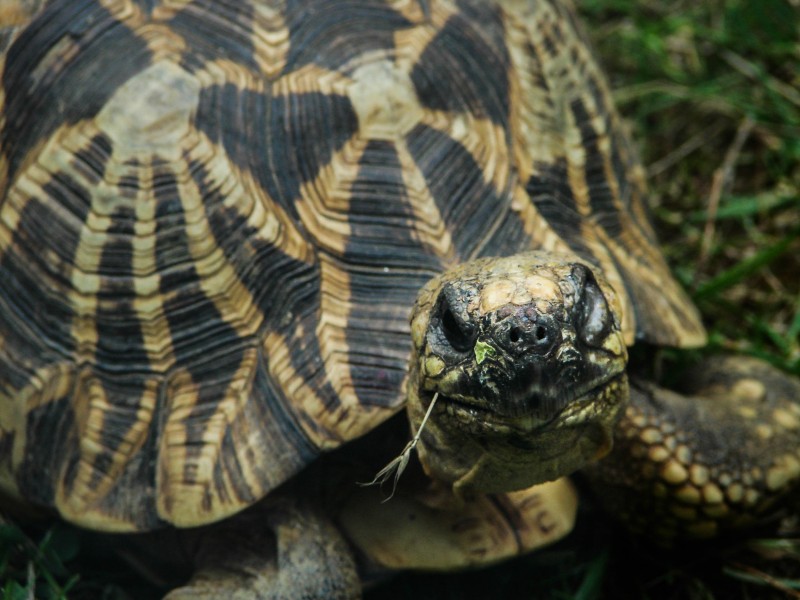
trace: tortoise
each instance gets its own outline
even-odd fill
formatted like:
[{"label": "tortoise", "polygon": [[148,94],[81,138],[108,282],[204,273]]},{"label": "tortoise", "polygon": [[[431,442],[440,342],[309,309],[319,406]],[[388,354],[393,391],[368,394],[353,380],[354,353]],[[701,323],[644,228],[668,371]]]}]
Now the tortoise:
[{"label": "tortoise", "polygon": [[[717,358],[687,377],[682,395],[661,388],[628,365],[628,347],[700,347],[707,339],[699,314],[668,269],[649,219],[644,173],[570,4],[553,0],[363,1],[55,0],[18,3],[3,13],[0,148],[0,487],[7,503],[47,509],[82,527],[106,532],[161,532],[180,540],[198,569],[192,580],[170,597],[357,597],[364,574],[397,568],[451,569],[493,562],[558,539],[572,527],[577,496],[565,476],[583,467],[604,501],[638,529],[668,538],[705,537],[758,519],[795,485],[799,474],[800,382],[750,358]],[[382,503],[380,492],[355,486],[400,451],[410,429],[413,440],[392,466],[408,469],[393,501]]]}]

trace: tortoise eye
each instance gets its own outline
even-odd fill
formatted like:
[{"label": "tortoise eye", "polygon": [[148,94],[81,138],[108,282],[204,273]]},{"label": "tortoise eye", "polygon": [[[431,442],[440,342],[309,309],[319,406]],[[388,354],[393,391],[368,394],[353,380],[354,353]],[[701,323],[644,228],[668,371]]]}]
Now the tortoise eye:
[{"label": "tortoise eye", "polygon": [[448,286],[441,292],[438,302],[438,308],[436,312],[439,319],[435,319],[432,333],[437,340],[441,350],[447,351],[447,348],[460,354],[467,352],[473,348],[476,335],[476,327],[463,310],[458,309],[464,305],[463,293]]},{"label": "tortoise eye", "polygon": [[580,320],[578,327],[580,335],[584,342],[591,346],[600,346],[608,334],[612,326],[612,316],[607,302],[603,293],[592,274],[588,270],[579,302]]},{"label": "tortoise eye", "polygon": [[447,340],[454,349],[460,352],[466,352],[472,347],[472,328],[458,318],[449,306],[444,306],[441,317],[442,330]]}]

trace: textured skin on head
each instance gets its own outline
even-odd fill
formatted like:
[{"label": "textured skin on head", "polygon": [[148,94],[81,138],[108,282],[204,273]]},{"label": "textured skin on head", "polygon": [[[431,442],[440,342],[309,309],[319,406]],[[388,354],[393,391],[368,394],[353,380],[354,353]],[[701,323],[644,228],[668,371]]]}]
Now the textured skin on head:
[{"label": "textured skin on head", "polygon": [[3,491],[56,510],[84,526],[123,531],[202,524],[228,516],[258,500],[321,454],[370,430],[403,407],[411,346],[408,316],[418,290],[434,275],[470,259],[539,249],[574,254],[600,269],[621,298],[624,337],[674,345],[701,344],[705,336],[696,312],[667,271],[647,219],[643,177],[606,86],[568,10],[559,3],[470,1],[413,3],[142,0],[54,0],[45,6],[26,2],[33,20],[8,29],[0,71],[0,482]]},{"label": "textured skin on head", "polygon": [[594,484],[598,497],[611,513],[639,532],[645,532],[666,543],[679,539],[711,537],[724,530],[746,527],[766,518],[777,509],[780,500],[800,484],[800,382],[763,362],[745,357],[721,357],[708,360],[683,376],[685,396],[642,382],[631,383],[631,404],[616,433],[614,451],[604,460],[586,470]]},{"label": "textured skin on head", "polygon": [[411,317],[414,354],[408,386],[408,411],[413,431],[418,431],[435,393],[438,399],[422,432],[418,448],[421,461],[430,477],[453,485],[458,492],[498,492],[519,489],[566,475],[609,452],[613,427],[627,403],[627,353],[620,327],[620,303],[605,279],[568,257],[533,251],[506,258],[473,260],[430,281],[420,294]]}]

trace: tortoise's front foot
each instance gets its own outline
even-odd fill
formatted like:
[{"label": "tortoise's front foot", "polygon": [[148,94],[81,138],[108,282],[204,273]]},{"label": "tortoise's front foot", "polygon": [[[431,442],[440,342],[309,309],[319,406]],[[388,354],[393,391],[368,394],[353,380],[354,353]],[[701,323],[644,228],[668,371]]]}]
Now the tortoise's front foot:
[{"label": "tortoise's front foot", "polygon": [[195,542],[196,572],[188,584],[169,593],[166,600],[308,600],[313,598],[342,600],[361,598],[361,587],[352,552],[336,528],[321,511],[303,502],[281,499],[262,509],[252,510],[212,527]]},{"label": "tortoise's front foot", "polygon": [[666,544],[675,539],[711,537],[727,530],[755,524],[778,513],[782,499],[800,483],[800,382],[765,363],[751,358],[731,357],[710,359],[686,375],[683,396],[646,383],[631,382],[631,404],[616,431],[615,448],[611,455],[586,471],[601,500],[613,514],[624,520],[633,530],[653,536]]}]

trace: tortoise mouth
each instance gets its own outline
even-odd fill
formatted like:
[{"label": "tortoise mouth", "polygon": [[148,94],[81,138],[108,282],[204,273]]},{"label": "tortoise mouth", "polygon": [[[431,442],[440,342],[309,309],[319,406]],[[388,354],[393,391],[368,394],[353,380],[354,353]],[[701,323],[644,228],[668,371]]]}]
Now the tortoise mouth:
[{"label": "tortoise mouth", "polygon": [[[528,433],[543,430],[584,425],[588,422],[604,420],[607,413],[613,411],[618,402],[615,394],[607,394],[606,390],[616,387],[626,376],[624,371],[593,385],[575,389],[569,398],[548,396],[536,393],[530,394],[523,403],[515,403],[516,407],[528,407],[508,410],[509,406],[490,403],[483,399],[461,395],[451,396],[439,393],[436,410],[437,413],[464,425],[478,426],[501,433],[511,432]],[[434,392],[427,392],[426,405],[432,400]]]}]

